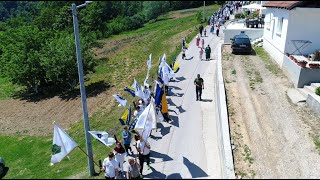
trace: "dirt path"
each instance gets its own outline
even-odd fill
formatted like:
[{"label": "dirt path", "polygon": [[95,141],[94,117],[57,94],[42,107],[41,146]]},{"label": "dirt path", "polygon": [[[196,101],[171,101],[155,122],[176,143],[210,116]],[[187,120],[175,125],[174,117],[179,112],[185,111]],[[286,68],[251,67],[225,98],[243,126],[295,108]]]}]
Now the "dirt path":
[{"label": "dirt path", "polygon": [[[79,97],[74,99],[68,100],[63,100],[57,96],[52,98],[43,100],[36,102],[29,102],[25,100],[8,100],[0,101],[0,128],[1,134],[31,135],[42,136],[52,132],[52,122],[55,121],[64,127],[69,127],[69,125],[74,123],[82,119],[82,113],[81,100]],[[90,116],[101,108],[105,108],[114,104],[111,94],[116,90],[111,89],[93,97],[87,98],[88,111]]]},{"label": "dirt path", "polygon": [[[230,52],[230,46],[225,46],[223,50],[225,55],[223,59],[223,71],[226,84],[228,103],[228,107],[232,140],[235,146],[234,153],[235,168],[238,177],[247,178],[320,178],[320,172],[317,167],[320,165],[320,156],[315,147],[312,137],[319,133],[320,119],[307,107],[297,106],[291,103],[286,94],[286,90],[293,87],[288,78],[284,76],[276,65],[271,63],[266,66],[264,61],[260,57],[252,55],[232,55]],[[270,67],[276,72],[272,74]]]}]

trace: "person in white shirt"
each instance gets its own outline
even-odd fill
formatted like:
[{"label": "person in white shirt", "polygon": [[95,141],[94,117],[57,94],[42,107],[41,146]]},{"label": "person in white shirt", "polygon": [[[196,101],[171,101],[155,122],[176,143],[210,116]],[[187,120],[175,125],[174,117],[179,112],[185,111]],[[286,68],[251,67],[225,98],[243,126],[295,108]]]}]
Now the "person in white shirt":
[{"label": "person in white shirt", "polygon": [[146,160],[148,168],[149,170],[150,168],[150,150],[151,146],[150,146],[149,142],[143,140],[142,136],[140,134],[139,138],[140,138],[138,142],[137,143],[137,148],[139,153],[139,157],[140,163],[139,163],[141,167],[140,170],[141,175],[143,171],[143,165]]},{"label": "person in white shirt", "polygon": [[105,171],[105,178],[108,179],[114,179],[118,176],[119,164],[117,161],[115,161],[113,152],[110,152],[107,159],[106,157],[103,162],[103,165],[101,171]]}]

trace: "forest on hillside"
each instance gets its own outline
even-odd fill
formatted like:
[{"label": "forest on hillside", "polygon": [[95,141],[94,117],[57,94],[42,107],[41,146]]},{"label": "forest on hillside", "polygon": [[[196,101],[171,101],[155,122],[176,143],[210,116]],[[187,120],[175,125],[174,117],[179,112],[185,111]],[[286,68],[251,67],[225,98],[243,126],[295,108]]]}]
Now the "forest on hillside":
[{"label": "forest on hillside", "polygon": [[[21,86],[26,87],[26,91],[38,93],[49,90],[60,91],[64,91],[72,89],[76,87],[78,83],[78,76],[76,60],[72,13],[70,10],[72,2],[80,5],[86,1],[0,1],[0,77],[8,79],[11,83]],[[92,48],[98,46],[97,40],[109,37],[113,35],[143,27],[145,23],[155,19],[160,15],[172,10],[178,10],[203,6],[203,1],[95,1],[85,8],[78,10],[78,14],[80,37],[83,61],[85,74],[94,72],[96,64],[93,58]],[[215,1],[207,1],[206,5],[215,4]],[[224,1],[217,1],[220,5]]]}]

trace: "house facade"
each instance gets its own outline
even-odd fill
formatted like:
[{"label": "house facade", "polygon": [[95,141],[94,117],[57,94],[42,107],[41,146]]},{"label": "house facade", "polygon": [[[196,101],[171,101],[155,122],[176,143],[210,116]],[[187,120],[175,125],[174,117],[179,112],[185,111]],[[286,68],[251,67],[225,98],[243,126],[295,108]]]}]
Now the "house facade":
[{"label": "house facade", "polygon": [[[283,62],[286,57],[285,56],[286,53],[293,54],[299,54],[308,55],[313,53],[317,50],[320,50],[320,3],[318,2],[296,1],[269,1],[262,6],[266,7],[265,14],[265,22],[263,38],[263,47],[278,64],[281,68],[283,66]],[[302,48],[298,47],[302,46]]]}]

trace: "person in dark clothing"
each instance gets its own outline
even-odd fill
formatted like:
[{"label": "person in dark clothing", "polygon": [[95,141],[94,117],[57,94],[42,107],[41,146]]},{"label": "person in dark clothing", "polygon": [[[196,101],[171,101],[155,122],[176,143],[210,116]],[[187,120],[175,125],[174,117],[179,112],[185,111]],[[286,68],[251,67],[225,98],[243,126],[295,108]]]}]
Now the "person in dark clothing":
[{"label": "person in dark clothing", "polygon": [[202,100],[201,96],[202,92],[202,89],[204,89],[204,82],[202,78],[201,79],[200,74],[198,74],[196,80],[195,78],[194,83],[196,87],[196,92],[197,100],[196,98],[197,102],[199,100],[201,101]]},{"label": "person in dark clothing", "polygon": [[210,60],[211,49],[209,45],[208,43],[208,45],[205,49],[206,59],[207,61]]},{"label": "person in dark clothing", "polygon": [[204,28],[202,24],[199,26],[200,35],[202,38],[202,32]]},{"label": "person in dark clothing", "polygon": [[219,36],[219,31],[220,27],[219,23],[217,26],[216,35]]}]

